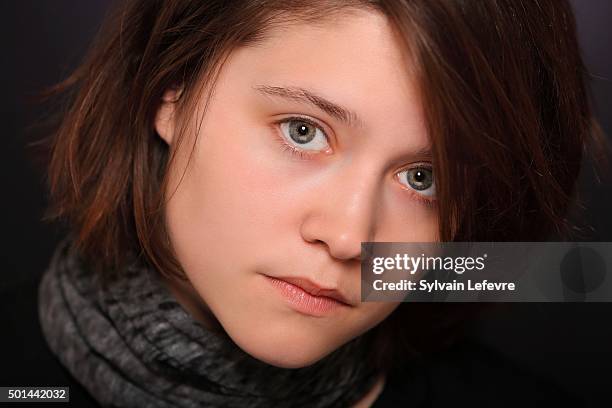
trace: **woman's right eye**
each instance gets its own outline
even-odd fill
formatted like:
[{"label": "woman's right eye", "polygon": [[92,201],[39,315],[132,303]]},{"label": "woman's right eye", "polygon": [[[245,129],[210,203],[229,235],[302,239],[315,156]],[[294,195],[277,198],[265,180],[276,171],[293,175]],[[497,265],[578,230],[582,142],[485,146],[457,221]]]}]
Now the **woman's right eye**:
[{"label": "woman's right eye", "polygon": [[308,119],[295,117],[282,120],[279,123],[280,130],[284,140],[291,148],[311,152],[327,151],[330,148],[327,135],[322,128]]}]

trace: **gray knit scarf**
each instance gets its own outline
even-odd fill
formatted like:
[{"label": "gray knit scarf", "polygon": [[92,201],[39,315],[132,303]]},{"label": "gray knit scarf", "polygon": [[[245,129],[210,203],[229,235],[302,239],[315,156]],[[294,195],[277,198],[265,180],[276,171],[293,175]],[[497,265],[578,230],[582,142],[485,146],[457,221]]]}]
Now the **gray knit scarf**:
[{"label": "gray knit scarf", "polygon": [[365,362],[369,339],[366,334],[351,341],[311,366],[295,369],[285,369],[266,364],[250,356],[233,343],[227,334],[214,332],[205,328],[193,319],[176,301],[156,272],[140,261],[131,262],[121,274],[121,279],[103,280],[86,266],[69,240],[65,240],[58,247],[39,287],[39,314],[43,332],[50,347],[62,363],[102,406],[115,407],[349,407],[361,398],[374,384],[376,375]]}]

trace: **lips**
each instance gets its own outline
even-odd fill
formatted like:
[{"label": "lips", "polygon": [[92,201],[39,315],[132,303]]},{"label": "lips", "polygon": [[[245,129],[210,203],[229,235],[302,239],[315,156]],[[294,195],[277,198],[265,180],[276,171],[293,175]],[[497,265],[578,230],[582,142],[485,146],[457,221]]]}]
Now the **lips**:
[{"label": "lips", "polygon": [[346,305],[350,306],[352,305],[347,298],[339,290],[331,288],[326,288],[321,286],[306,278],[294,277],[272,277],[276,279],[282,280],[293,285],[297,286],[306,292],[314,296],[321,297],[325,297],[333,299]]}]

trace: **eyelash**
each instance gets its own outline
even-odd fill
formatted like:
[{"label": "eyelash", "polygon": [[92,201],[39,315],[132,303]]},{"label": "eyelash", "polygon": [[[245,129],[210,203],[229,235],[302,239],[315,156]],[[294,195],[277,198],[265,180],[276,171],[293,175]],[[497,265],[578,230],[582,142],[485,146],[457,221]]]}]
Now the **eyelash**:
[{"label": "eyelash", "polygon": [[[302,121],[321,130],[321,131],[329,142],[330,139],[322,126],[315,121],[305,117],[299,116],[291,116],[274,122],[276,131],[275,134],[278,141],[283,151],[287,152],[292,156],[304,160],[311,158],[320,152],[311,153],[297,148],[289,144],[285,141],[284,137],[280,135],[280,125],[287,122],[294,121]],[[416,193],[413,189],[407,188],[402,185],[401,188],[408,191],[411,195],[413,199],[429,208],[435,208],[437,203],[436,198],[428,198],[420,194]],[[429,168],[431,167],[427,166],[416,164],[418,165],[403,169],[396,173],[396,175],[404,171],[415,168],[424,167]]]}]

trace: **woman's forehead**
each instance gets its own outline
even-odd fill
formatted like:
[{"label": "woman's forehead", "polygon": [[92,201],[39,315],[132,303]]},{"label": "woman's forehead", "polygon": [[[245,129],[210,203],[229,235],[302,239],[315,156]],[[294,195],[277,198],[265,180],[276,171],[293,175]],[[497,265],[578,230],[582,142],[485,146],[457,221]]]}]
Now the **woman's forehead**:
[{"label": "woman's forehead", "polygon": [[272,29],[265,39],[254,46],[241,47],[234,50],[223,67],[216,86],[225,89],[236,89],[283,103],[317,105],[332,116],[344,117],[347,127],[356,128],[365,133],[383,133],[387,135],[396,135],[403,144],[408,133],[415,144],[414,149],[423,149],[428,143],[421,103],[410,65],[402,42],[398,40],[387,18],[378,12],[364,10],[359,12],[352,11],[344,15],[339,14],[329,21],[316,24],[295,24]]}]

